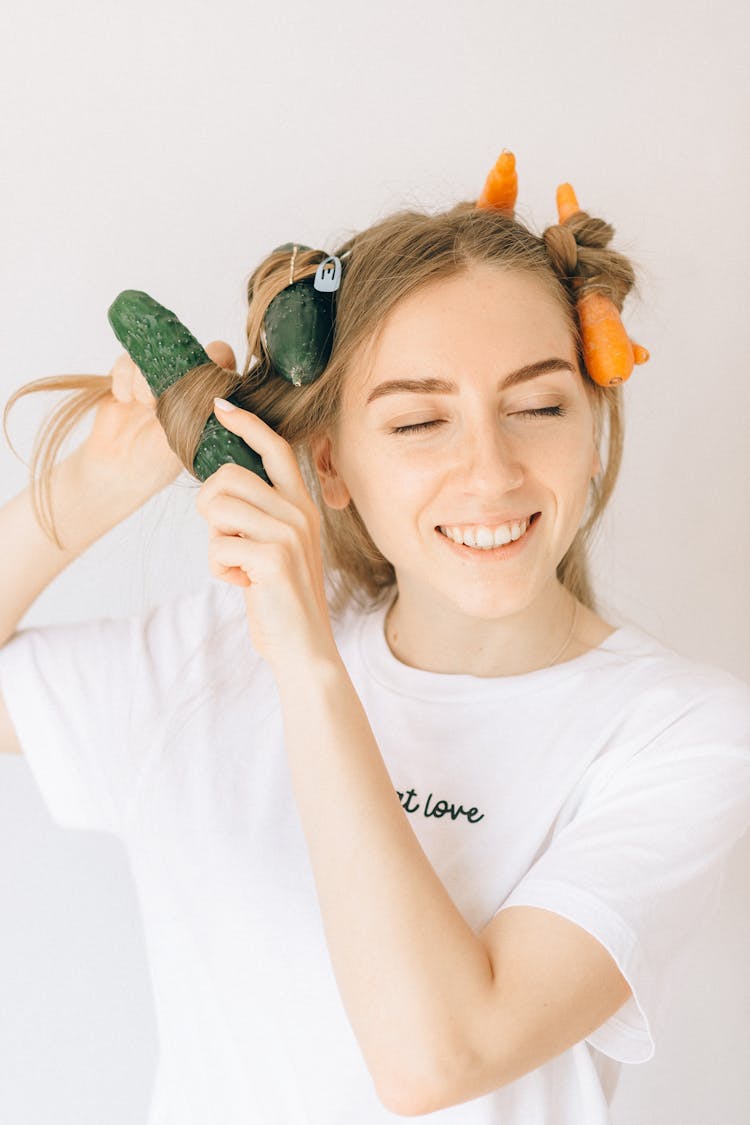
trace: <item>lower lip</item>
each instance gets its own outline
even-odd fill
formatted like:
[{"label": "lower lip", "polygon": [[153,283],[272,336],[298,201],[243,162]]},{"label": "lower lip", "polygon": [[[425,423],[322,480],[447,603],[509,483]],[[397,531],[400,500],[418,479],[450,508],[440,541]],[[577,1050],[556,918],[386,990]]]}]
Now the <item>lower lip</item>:
[{"label": "lower lip", "polygon": [[458,555],[464,558],[469,558],[474,561],[506,559],[514,557],[522,552],[529,539],[534,535],[535,529],[541,518],[541,514],[536,514],[524,533],[519,539],[492,549],[471,548],[463,544],[458,544],[436,529],[436,533],[444,543]]}]

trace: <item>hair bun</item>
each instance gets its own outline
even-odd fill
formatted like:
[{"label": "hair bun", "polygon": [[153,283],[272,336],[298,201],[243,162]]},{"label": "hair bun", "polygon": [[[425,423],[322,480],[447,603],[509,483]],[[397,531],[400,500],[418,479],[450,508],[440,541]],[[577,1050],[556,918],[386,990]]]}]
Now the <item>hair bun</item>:
[{"label": "hair bun", "polygon": [[571,279],[576,275],[578,266],[578,243],[569,227],[562,225],[554,225],[547,228],[543,233],[542,238],[555,271],[564,279]]}]

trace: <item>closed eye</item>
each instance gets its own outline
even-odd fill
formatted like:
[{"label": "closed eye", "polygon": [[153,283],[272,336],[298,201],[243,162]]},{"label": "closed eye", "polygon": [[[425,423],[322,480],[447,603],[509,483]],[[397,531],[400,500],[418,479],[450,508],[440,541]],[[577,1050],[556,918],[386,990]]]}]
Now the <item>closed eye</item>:
[{"label": "closed eye", "polygon": [[[558,417],[562,416],[566,413],[565,408],[561,405],[548,407],[532,409],[518,412],[513,416],[553,416]],[[418,431],[425,431],[442,424],[442,420],[433,420],[428,422],[408,425],[394,428],[389,432],[401,434]]]}]

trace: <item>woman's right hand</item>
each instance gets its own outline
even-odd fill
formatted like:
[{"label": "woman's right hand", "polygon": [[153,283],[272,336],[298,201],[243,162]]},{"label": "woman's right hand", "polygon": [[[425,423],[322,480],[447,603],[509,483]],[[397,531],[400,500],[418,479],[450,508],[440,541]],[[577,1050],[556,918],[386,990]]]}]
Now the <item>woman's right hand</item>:
[{"label": "woman's right hand", "polygon": [[[111,394],[96,407],[92,431],[81,446],[80,453],[83,460],[101,470],[114,470],[125,475],[129,482],[141,484],[149,495],[169,485],[178,477],[184,466],[168,444],[165,432],[155,413],[157,401],[141,371],[127,352],[122,352],[111,369],[112,387]],[[236,370],[236,360],[230,344],[219,340],[208,345],[205,351],[214,362],[229,370]]]}]

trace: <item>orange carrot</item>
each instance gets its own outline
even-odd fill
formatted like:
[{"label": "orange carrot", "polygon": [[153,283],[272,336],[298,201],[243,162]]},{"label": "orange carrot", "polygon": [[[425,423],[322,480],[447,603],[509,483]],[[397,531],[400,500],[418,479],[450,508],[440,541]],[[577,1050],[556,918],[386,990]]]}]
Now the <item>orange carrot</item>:
[{"label": "orange carrot", "polygon": [[571,216],[579,212],[580,208],[573,188],[570,183],[563,183],[558,186],[556,195],[556,199],[559,218],[559,222],[562,224]]},{"label": "orange carrot", "polygon": [[[589,375],[598,385],[611,386],[624,382],[630,377],[634,364],[641,364],[649,360],[649,352],[644,347],[631,341],[625,330],[617,307],[607,295],[601,291],[591,290],[577,299],[576,305],[582,335],[584,362]],[[571,183],[558,184],[556,199],[560,225],[581,210]]]},{"label": "orange carrot", "polygon": [[517,197],[518,188],[514,154],[510,151],[504,149],[501,153],[486,179],[484,186],[475,206],[484,209],[493,209],[513,213]]},{"label": "orange carrot", "polygon": [[590,291],[577,299],[577,308],[583,343],[583,357],[588,374],[598,385],[609,386],[624,382],[629,378],[635,363],[643,363],[650,357],[646,349],[632,343],[624,328],[616,304],[605,294],[598,291]]}]

